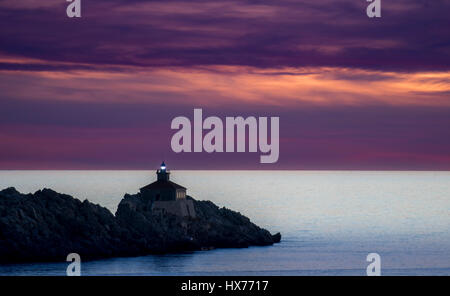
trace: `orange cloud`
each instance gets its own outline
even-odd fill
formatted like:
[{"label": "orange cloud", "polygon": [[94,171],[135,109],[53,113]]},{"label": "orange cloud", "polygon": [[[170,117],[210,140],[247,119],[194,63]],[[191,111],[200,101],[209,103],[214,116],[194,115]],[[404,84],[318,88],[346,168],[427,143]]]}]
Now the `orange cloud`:
[{"label": "orange cloud", "polygon": [[[269,105],[286,105],[300,103],[323,105],[357,105],[376,104],[401,105],[450,106],[450,72],[428,72],[408,73],[388,72],[340,68],[313,67],[305,68],[261,69],[239,66],[217,66],[188,68],[160,68],[126,67],[116,66],[113,70],[102,68],[91,70],[47,71],[0,71],[0,85],[5,95],[30,100],[36,99],[105,102],[175,102],[181,104],[194,104],[209,105],[242,102]],[[27,87],[18,87],[25,83]]]}]

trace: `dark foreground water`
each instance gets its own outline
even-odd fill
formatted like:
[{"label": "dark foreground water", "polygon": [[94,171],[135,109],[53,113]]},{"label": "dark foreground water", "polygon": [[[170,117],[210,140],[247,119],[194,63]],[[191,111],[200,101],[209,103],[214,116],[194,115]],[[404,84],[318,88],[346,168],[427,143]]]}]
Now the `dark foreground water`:
[{"label": "dark foreground water", "polygon": [[[366,255],[375,252],[381,256],[382,275],[450,275],[450,172],[382,172],[266,171],[262,172],[244,171],[181,171],[172,173],[174,181],[186,186],[189,194],[198,199],[209,199],[219,205],[239,211],[251,218],[253,222],[273,232],[279,231],[283,234],[282,243],[267,247],[253,247],[246,249],[223,249],[172,255],[117,258],[87,262],[82,262],[82,275],[365,275],[367,266]],[[30,192],[46,187],[103,205],[114,212],[124,193],[135,193],[140,187],[153,180],[153,172],[131,171],[0,171],[0,187],[14,186],[22,192]],[[0,275],[65,275],[68,262],[53,263],[0,265]]]}]

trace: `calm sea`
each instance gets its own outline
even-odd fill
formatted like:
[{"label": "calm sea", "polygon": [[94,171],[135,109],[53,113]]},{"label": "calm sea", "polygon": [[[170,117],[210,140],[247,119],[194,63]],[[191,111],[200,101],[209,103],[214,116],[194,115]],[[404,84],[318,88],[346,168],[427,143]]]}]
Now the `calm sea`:
[{"label": "calm sea", "polygon": [[[255,223],[271,231],[282,233],[282,243],[268,247],[251,247],[247,249],[223,249],[172,255],[109,259],[82,263],[82,275],[365,275],[367,266],[366,255],[375,252],[381,256],[381,275],[450,275],[450,172],[383,172],[361,171],[173,171],[171,179],[188,188],[188,194],[199,200],[210,200],[219,205],[238,211],[247,216]],[[0,171],[0,188],[12,186],[24,193],[32,192],[45,187],[105,206],[114,213],[119,202],[125,193],[136,193],[140,187],[154,181],[154,171]],[[67,263],[0,265],[0,275],[65,275]]]}]

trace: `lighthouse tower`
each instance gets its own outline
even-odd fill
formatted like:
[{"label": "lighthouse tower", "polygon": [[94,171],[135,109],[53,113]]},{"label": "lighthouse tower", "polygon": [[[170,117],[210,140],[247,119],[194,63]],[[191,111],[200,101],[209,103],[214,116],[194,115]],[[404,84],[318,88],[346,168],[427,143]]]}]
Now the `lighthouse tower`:
[{"label": "lighthouse tower", "polygon": [[157,180],[160,181],[169,181],[170,177],[170,173],[166,168],[165,162],[163,161],[160,167],[160,169],[158,169],[156,173],[157,173]]}]

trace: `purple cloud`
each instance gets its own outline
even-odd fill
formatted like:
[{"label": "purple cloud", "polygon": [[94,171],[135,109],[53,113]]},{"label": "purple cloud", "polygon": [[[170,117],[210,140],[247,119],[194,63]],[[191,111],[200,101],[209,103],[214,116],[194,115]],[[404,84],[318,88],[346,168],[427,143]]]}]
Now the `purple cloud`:
[{"label": "purple cloud", "polygon": [[36,8],[13,5],[11,1],[3,2],[0,18],[1,52],[51,61],[60,61],[82,63],[151,66],[244,65],[258,67],[292,67],[315,66],[350,67],[403,71],[448,70],[450,63],[450,21],[447,13],[450,9],[449,1],[385,1],[382,6],[383,14],[381,19],[369,19],[365,14],[366,1],[311,1],[292,1],[286,0],[266,1],[114,1],[86,1],[83,5],[83,17],[79,19],[70,19],[65,16],[65,3]]}]

